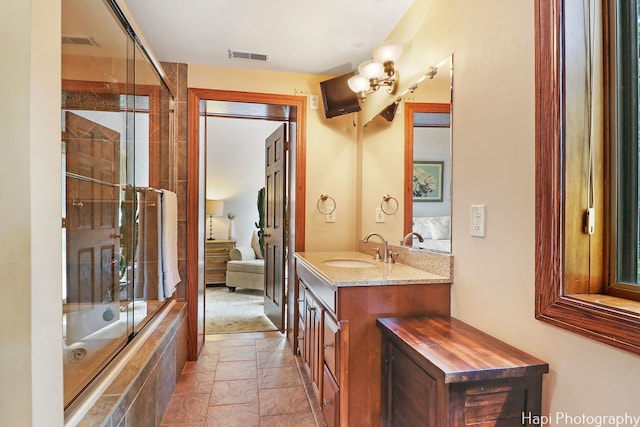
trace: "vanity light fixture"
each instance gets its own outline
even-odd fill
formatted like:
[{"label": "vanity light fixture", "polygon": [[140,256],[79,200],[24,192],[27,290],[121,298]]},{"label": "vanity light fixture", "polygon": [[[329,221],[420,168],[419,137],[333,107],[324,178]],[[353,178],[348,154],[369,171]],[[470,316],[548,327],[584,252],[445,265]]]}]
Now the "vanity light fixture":
[{"label": "vanity light fixture", "polygon": [[410,92],[413,93],[418,87],[418,85],[427,79],[433,79],[437,74],[440,64],[438,64],[438,65],[430,67],[428,72],[422,76],[411,86],[401,93],[400,98]]},{"label": "vanity light fixture", "polygon": [[358,67],[358,74],[351,77],[348,81],[348,85],[353,92],[357,93],[361,102],[364,102],[366,96],[376,91],[382,86],[388,86],[387,92],[393,95],[396,91],[399,77],[398,72],[393,66],[400,56],[403,48],[401,43],[393,41],[386,41],[374,48],[372,54],[373,58],[362,63]]}]

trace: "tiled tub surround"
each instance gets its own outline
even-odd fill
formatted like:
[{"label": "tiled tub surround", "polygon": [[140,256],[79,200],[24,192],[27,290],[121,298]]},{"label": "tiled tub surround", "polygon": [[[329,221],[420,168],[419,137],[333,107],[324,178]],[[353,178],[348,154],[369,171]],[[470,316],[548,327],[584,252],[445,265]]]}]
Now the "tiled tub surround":
[{"label": "tiled tub surround", "polygon": [[[97,400],[83,416],[66,413],[66,425],[115,427],[122,426],[159,426],[187,359],[187,340],[186,303],[172,301],[163,309],[167,311],[160,314],[157,322],[153,321],[144,328],[150,328],[135,338],[143,340],[135,344],[135,339],[111,364],[118,366],[118,358],[126,358],[126,352],[134,351],[113,379],[101,393]],[[90,397],[79,396],[81,399]]]}]

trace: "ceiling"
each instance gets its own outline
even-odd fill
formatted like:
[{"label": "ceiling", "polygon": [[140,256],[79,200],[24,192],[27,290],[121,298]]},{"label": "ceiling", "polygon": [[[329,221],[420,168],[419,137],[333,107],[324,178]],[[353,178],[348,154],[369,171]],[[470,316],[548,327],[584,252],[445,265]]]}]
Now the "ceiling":
[{"label": "ceiling", "polygon": [[[340,75],[355,69],[360,62],[370,58],[372,47],[384,41],[415,0],[223,0],[124,0],[154,55],[161,61],[316,74]],[[268,55],[268,61],[258,61],[247,59],[229,58],[229,50]]]}]

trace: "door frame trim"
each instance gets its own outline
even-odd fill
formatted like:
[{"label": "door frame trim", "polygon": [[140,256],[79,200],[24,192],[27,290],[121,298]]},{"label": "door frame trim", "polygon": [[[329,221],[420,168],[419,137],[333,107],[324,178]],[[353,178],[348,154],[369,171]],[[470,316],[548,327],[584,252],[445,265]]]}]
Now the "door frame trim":
[{"label": "door frame trim", "polygon": [[[204,343],[204,325],[202,325],[202,333],[199,333],[199,319],[204,318],[204,281],[199,283],[198,249],[200,204],[204,199],[200,200],[199,175],[200,156],[203,149],[200,139],[199,108],[200,102],[208,100],[296,106],[296,138],[289,138],[290,147],[287,155],[295,154],[295,159],[289,159],[289,165],[295,165],[295,174],[289,173],[292,179],[288,181],[289,212],[294,214],[293,220],[289,220],[289,228],[293,223],[294,229],[289,229],[289,236],[293,236],[293,251],[304,251],[305,232],[306,170],[306,97],[286,95],[211,89],[188,88],[188,98],[187,105],[188,113],[187,170],[187,209],[186,213],[187,225],[186,269],[187,275],[186,287],[188,342],[188,360],[196,360]],[[287,301],[291,301],[288,295],[294,292],[290,282],[286,297]],[[292,320],[288,319],[286,327]],[[292,332],[287,328],[287,334]],[[290,313],[289,306],[286,313]]]}]

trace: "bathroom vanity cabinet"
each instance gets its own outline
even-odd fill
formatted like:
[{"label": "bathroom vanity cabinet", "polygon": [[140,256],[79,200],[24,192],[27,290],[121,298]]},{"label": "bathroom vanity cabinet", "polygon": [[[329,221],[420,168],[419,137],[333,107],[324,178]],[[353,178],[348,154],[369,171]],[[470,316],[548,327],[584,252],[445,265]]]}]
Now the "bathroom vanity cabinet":
[{"label": "bathroom vanity cabinet", "polygon": [[[310,380],[328,426],[378,426],[380,422],[381,380],[379,373],[382,355],[380,330],[376,326],[376,319],[380,317],[433,314],[448,315],[450,304],[450,283],[437,283],[437,278],[426,284],[401,284],[402,280],[390,281],[396,284],[388,285],[385,279],[359,281],[359,269],[353,269],[354,280],[339,282],[332,282],[331,269],[322,269],[302,255],[296,253],[296,273],[297,277],[296,296],[297,303],[295,331],[297,339],[297,351],[303,362],[303,369]],[[379,266],[380,271],[393,270],[402,273],[405,266]],[[373,275],[372,269],[362,269]]]},{"label": "bathroom vanity cabinet", "polygon": [[548,372],[548,364],[524,352],[506,344],[458,320],[447,316],[428,316],[426,317],[377,319],[382,333],[382,426],[399,426],[451,427],[474,426],[534,426],[533,422],[540,416],[542,375]]}]

